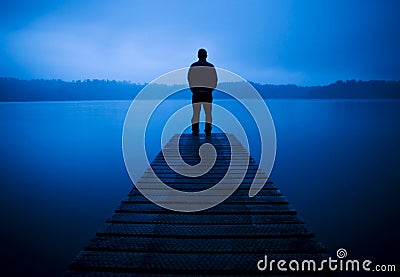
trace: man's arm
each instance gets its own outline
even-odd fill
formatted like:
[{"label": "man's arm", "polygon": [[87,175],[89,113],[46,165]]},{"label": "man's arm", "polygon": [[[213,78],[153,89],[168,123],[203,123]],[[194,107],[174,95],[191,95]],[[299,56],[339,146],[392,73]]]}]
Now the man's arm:
[{"label": "man's arm", "polygon": [[215,89],[217,87],[218,79],[215,67],[213,65],[212,67],[212,71],[213,75],[212,73],[213,77],[212,75],[213,78],[211,82],[213,89]]},{"label": "man's arm", "polygon": [[193,72],[193,65],[191,65],[188,71],[187,79],[189,84],[190,89],[192,92],[193,94],[195,91],[195,87],[193,85],[194,82],[193,77],[194,79]]}]

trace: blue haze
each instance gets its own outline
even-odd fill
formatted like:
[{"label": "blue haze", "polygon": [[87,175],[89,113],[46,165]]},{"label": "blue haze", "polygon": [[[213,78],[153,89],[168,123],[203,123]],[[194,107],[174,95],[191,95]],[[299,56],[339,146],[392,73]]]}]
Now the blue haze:
[{"label": "blue haze", "polygon": [[[72,101],[68,102],[44,102],[0,103],[0,128],[2,136],[0,143],[0,219],[3,223],[0,232],[3,273],[48,276],[60,275],[75,255],[85,246],[131,188],[132,184],[126,172],[122,158],[121,137],[124,118],[130,101]],[[352,257],[368,258],[374,261],[388,264],[397,262],[399,258],[396,240],[400,230],[397,222],[400,173],[398,167],[400,132],[400,102],[395,100],[314,100],[268,100],[268,105],[275,122],[278,144],[276,161],[271,178],[291,202],[311,228],[332,253],[339,247],[346,248]],[[167,115],[191,100],[174,100],[164,104],[158,113]],[[156,140],[164,121],[154,120],[152,124],[152,140]],[[148,153],[152,158],[159,150],[156,144],[148,144]],[[240,109],[230,100],[220,100],[233,111]],[[237,115],[240,120],[246,120],[247,116],[241,112]],[[257,145],[252,147],[253,155],[257,155]]]},{"label": "blue haze", "polygon": [[209,58],[216,66],[230,70],[249,80],[261,83],[311,85],[322,85],[332,83],[337,80],[360,79],[400,80],[400,62],[398,52],[400,48],[400,21],[397,12],[400,8],[400,2],[395,0],[338,1],[318,0],[294,1],[286,0],[251,1],[146,1],[108,1],[102,0],[92,1],[41,1],[15,0],[1,3],[0,15],[0,76],[27,79],[35,78],[72,80],[91,79],[130,80],[134,82],[149,82],[163,73],[190,65],[196,58],[196,50],[204,46],[209,52]]},{"label": "blue haze", "polygon": [[[203,47],[208,50],[210,63],[238,74],[247,80],[262,83],[307,85],[325,85],[340,80],[356,79],[367,80],[400,80],[400,20],[398,15],[400,1],[313,0],[225,1],[173,1],[37,0],[2,1],[0,11],[0,77],[76,80],[93,79],[128,80],[144,84],[171,70],[188,66],[195,60],[197,48]],[[132,186],[122,160],[121,137],[124,118],[130,101],[67,101],[63,102],[48,102],[0,103],[0,227],[1,274],[15,276],[60,276],[72,259],[103,224]],[[267,100],[276,126],[278,146],[275,166],[271,177],[322,242],[333,252],[339,247],[346,248],[350,257],[366,258],[382,264],[396,264],[400,259],[398,250],[399,214],[400,101],[396,100]],[[159,111],[161,115],[171,114],[186,99],[168,103]],[[154,139],[163,121],[154,119]],[[150,157],[159,151],[148,144]],[[238,109],[240,117],[245,123],[249,118]],[[250,150],[256,158],[258,154],[256,145]]]}]

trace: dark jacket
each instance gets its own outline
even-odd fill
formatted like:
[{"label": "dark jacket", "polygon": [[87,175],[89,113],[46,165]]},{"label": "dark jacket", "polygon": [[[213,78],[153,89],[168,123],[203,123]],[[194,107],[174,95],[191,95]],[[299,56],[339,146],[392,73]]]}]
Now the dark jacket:
[{"label": "dark jacket", "polygon": [[188,74],[188,78],[189,86],[193,94],[206,93],[211,93],[216,88],[218,79],[214,65],[208,62],[204,59],[200,59],[191,65]]}]

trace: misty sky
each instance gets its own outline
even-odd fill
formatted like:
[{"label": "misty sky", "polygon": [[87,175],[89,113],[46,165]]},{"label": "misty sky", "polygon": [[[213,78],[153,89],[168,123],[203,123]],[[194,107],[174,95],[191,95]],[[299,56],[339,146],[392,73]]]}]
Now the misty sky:
[{"label": "misty sky", "polygon": [[290,83],[302,85],[327,84],[340,79],[377,79],[400,80],[400,22],[399,18],[400,1],[353,1],[349,0],[315,1],[148,1],[15,1],[1,2],[0,17],[0,77],[35,78],[74,80],[88,78],[126,80],[137,82],[148,82],[168,71],[188,66],[196,60],[197,48],[204,47],[209,51],[209,61],[220,67],[234,72],[249,80],[263,83],[284,84]]}]

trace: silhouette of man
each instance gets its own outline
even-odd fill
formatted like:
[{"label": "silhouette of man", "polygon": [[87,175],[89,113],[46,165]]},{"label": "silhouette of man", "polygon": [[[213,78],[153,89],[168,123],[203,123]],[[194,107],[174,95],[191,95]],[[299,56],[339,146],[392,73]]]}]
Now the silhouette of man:
[{"label": "silhouette of man", "polygon": [[190,89],[192,92],[192,100],[193,116],[191,120],[192,126],[192,134],[196,136],[199,134],[199,124],[201,107],[203,106],[206,115],[205,132],[207,136],[211,136],[212,122],[212,103],[213,99],[212,92],[216,88],[218,79],[217,76],[216,71],[213,64],[207,62],[207,51],[204,49],[198,49],[198,61],[193,63],[190,67],[188,74],[188,80]]}]

